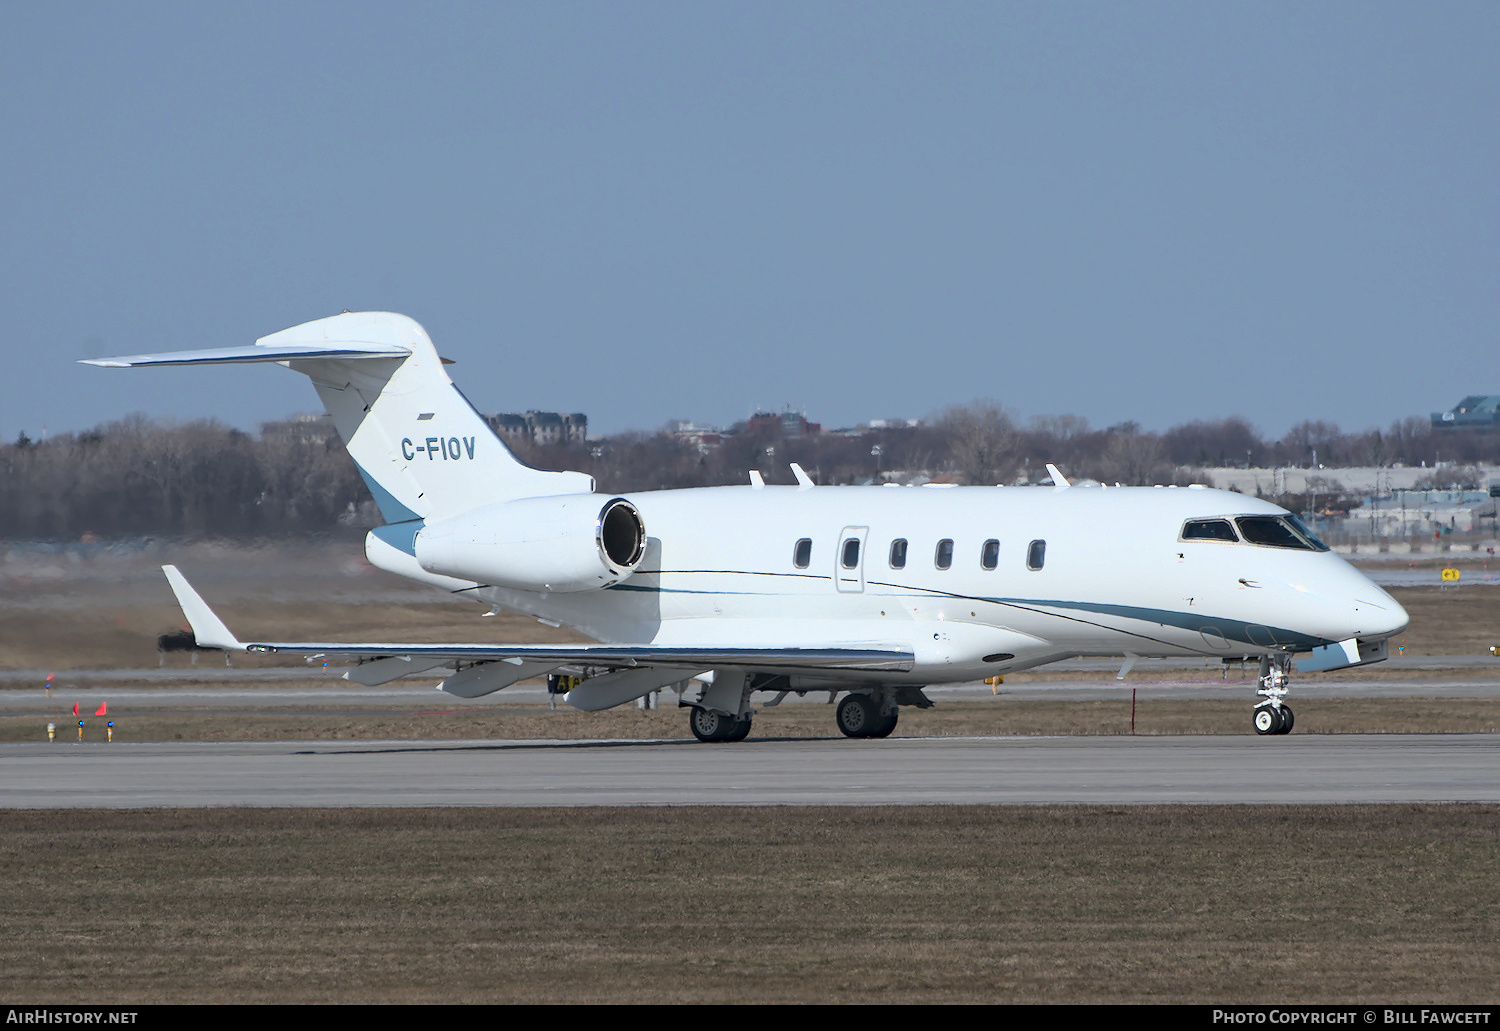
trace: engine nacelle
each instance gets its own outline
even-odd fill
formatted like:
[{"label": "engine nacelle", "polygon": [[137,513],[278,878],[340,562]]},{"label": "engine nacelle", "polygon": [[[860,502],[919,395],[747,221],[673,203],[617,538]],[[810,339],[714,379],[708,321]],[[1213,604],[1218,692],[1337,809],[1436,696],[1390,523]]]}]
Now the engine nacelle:
[{"label": "engine nacelle", "polygon": [[609,500],[600,507],[598,494],[530,498],[491,505],[455,517],[429,522],[414,538],[416,561],[427,571],[492,585],[542,593],[565,593],[601,589],[624,580],[635,570],[644,555],[647,539],[643,521],[636,507],[620,497]]}]

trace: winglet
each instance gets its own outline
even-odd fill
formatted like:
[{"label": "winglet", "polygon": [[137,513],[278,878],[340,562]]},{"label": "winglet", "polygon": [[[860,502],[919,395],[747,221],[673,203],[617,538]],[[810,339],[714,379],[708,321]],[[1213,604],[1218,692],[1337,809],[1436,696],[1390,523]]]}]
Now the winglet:
[{"label": "winglet", "polygon": [[244,646],[211,609],[174,565],[164,565],[162,569],[193,631],[198,646],[238,650],[244,650]]},{"label": "winglet", "polygon": [[1055,465],[1048,463],[1046,469],[1050,476],[1055,487],[1060,489],[1069,487],[1070,483]]},{"label": "winglet", "polygon": [[798,463],[792,462],[790,467],[797,481],[799,490],[805,490],[815,486],[814,482]]},{"label": "winglet", "polygon": [[764,480],[760,472],[754,468],[749,471],[749,477],[752,487],[759,490],[765,486]]}]

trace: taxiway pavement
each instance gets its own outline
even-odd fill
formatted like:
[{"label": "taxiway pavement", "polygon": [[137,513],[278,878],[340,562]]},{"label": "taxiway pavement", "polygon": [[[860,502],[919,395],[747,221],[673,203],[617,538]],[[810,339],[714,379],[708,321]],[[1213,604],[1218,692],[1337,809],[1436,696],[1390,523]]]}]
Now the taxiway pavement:
[{"label": "taxiway pavement", "polygon": [[720,746],[681,741],[34,744],[0,745],[0,808],[531,806],[738,804],[769,805],[1042,804],[1500,802],[1500,735],[1298,735],[1283,737],[1120,737],[755,740]]}]

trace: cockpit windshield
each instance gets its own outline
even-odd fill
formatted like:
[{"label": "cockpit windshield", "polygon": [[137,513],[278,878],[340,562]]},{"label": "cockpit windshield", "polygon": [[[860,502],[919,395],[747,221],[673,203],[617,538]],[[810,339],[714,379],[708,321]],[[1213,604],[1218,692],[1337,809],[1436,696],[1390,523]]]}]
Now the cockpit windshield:
[{"label": "cockpit windshield", "polygon": [[1296,515],[1251,515],[1232,517],[1208,518],[1189,520],[1184,524],[1181,534],[1182,540],[1215,541],[1229,543],[1246,543],[1259,546],[1322,552],[1330,551],[1329,547],[1316,537]]},{"label": "cockpit windshield", "polygon": [[1303,527],[1297,516],[1241,516],[1235,520],[1245,541],[1252,544],[1298,550],[1327,551],[1328,547]]}]

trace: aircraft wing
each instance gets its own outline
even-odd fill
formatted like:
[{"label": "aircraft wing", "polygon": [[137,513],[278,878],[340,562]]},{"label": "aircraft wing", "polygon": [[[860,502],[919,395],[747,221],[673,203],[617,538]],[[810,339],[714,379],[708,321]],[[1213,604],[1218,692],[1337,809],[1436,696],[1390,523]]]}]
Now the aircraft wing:
[{"label": "aircraft wing", "polygon": [[510,645],[373,642],[361,643],[241,641],[232,633],[173,565],[162,568],[200,646],[264,653],[282,652],[346,656],[359,659],[401,656],[428,668],[455,663],[507,661],[513,664],[534,663],[552,668],[565,665],[606,668],[661,667],[698,671],[722,666],[786,670],[910,671],[915,663],[914,653],[903,647],[757,648],[733,647],[662,647],[650,645]]}]

